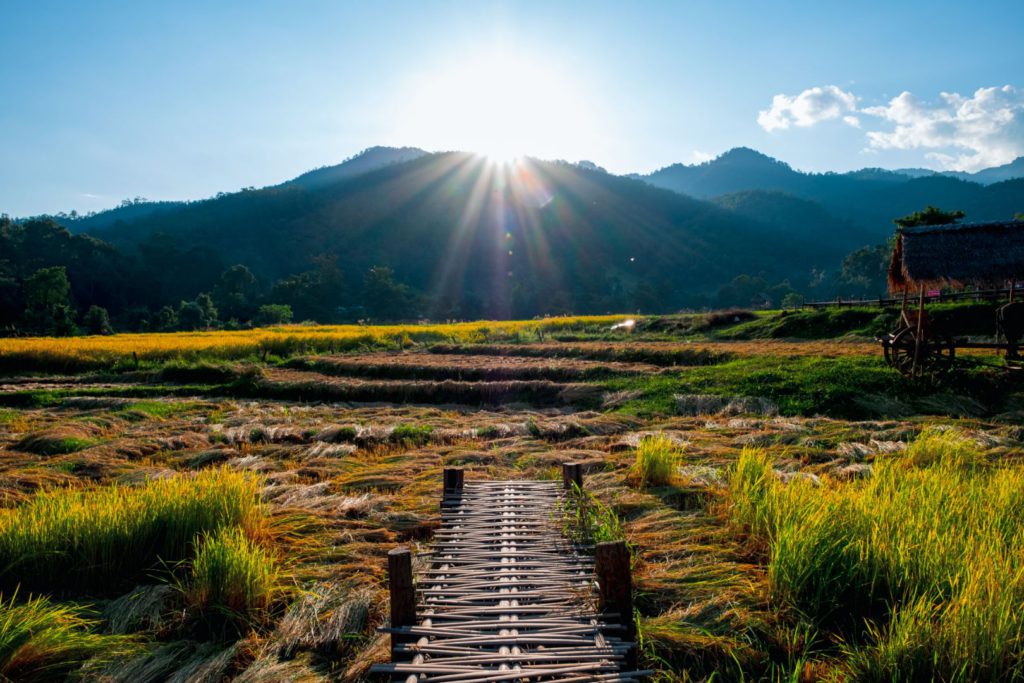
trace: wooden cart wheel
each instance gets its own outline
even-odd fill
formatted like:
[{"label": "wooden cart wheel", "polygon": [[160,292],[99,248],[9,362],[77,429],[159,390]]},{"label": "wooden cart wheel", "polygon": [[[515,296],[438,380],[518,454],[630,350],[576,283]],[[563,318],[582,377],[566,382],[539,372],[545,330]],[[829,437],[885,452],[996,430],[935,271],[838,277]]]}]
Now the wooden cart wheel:
[{"label": "wooden cart wheel", "polygon": [[940,337],[923,334],[919,344],[917,338],[917,330],[906,327],[893,334],[885,347],[885,356],[889,365],[907,377],[918,377],[926,375],[937,375],[947,372],[952,368],[955,358],[955,343],[948,337]]}]

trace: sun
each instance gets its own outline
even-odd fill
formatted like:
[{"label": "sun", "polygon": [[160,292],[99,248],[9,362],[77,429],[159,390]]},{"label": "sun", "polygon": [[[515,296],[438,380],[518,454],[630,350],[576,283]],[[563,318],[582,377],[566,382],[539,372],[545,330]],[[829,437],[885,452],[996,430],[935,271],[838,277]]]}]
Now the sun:
[{"label": "sun", "polygon": [[401,144],[412,144],[438,150],[460,150],[480,153],[496,161],[507,162],[526,155],[548,158],[580,158],[593,140],[595,127],[595,110],[587,104],[578,82],[554,63],[507,51],[492,51],[469,56],[457,63],[450,63],[416,74],[412,88],[412,96],[402,109],[397,128]]}]

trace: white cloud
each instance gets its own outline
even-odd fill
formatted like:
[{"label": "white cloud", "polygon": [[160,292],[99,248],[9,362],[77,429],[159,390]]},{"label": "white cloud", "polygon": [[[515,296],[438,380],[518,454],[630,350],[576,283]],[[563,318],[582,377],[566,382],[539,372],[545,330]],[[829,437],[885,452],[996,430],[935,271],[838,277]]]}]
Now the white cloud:
[{"label": "white cloud", "polygon": [[779,129],[785,130],[792,126],[808,127],[824,121],[842,118],[850,125],[857,125],[848,119],[855,117],[845,116],[851,112],[855,112],[857,99],[853,94],[845,91],[833,85],[810,87],[794,97],[782,94],[774,95],[770,109],[759,111],[757,122],[767,131]]},{"label": "white cloud", "polygon": [[939,103],[924,103],[908,92],[903,92],[884,106],[868,107],[862,112],[895,125],[890,131],[868,131],[867,135],[870,146],[877,149],[919,149],[942,150],[929,153],[925,156],[949,169],[970,171],[1007,163],[1024,154],[1024,93],[1007,84],[1002,87],[979,88],[970,98],[954,93],[941,93]]},{"label": "white cloud", "polygon": [[925,158],[946,169],[971,171],[1007,163],[1024,154],[1024,92],[1011,86],[978,88],[971,96],[942,92],[937,102],[923,102],[909,92],[903,92],[884,105],[858,108],[856,95],[831,85],[808,88],[796,96],[774,95],[770,108],[759,112],[757,121],[766,131],[785,130],[792,126],[809,127],[824,121],[839,119],[853,128],[864,129],[869,145],[864,152],[884,150],[925,150]]},{"label": "white cloud", "polygon": [[689,164],[700,164],[714,159],[715,155],[704,151],[695,149],[690,153]]}]

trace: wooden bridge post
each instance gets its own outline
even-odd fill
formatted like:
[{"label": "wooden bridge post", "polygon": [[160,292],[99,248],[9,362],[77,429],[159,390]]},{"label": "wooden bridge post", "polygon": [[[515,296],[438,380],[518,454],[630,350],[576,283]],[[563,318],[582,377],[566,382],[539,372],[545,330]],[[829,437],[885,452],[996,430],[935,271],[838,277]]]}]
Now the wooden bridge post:
[{"label": "wooden bridge post", "polygon": [[563,486],[566,491],[573,491],[574,484],[581,492],[583,488],[583,476],[582,463],[570,462],[564,462],[562,465],[562,472]]},{"label": "wooden bridge post", "polygon": [[445,494],[462,492],[464,486],[464,470],[461,468],[445,468],[443,471],[443,493]]},{"label": "wooden bridge post", "polygon": [[634,643],[626,655],[626,665],[634,670],[637,666],[637,652],[636,645],[637,631],[634,619],[630,557],[630,553],[625,541],[599,542],[596,547],[596,573],[599,591],[599,612],[604,613],[617,613],[619,622],[624,628],[622,632],[622,641]]},{"label": "wooden bridge post", "polygon": [[[412,569],[412,553],[407,547],[398,547],[388,552],[388,570],[390,601],[390,619],[392,628],[411,627],[416,625],[416,597]],[[393,652],[398,644],[417,640],[414,636],[391,633],[391,647]]]}]

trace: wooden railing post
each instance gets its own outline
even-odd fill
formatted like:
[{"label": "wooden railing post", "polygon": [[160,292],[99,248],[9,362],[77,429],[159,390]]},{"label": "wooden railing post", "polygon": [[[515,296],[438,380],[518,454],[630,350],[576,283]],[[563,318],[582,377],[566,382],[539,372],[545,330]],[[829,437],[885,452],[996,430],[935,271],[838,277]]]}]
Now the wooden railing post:
[{"label": "wooden railing post", "polygon": [[[413,579],[411,551],[405,547],[398,547],[388,552],[388,574],[390,598],[390,619],[392,628],[411,627],[416,625],[416,597]],[[416,640],[414,636],[392,633],[391,638],[392,652],[396,649],[398,644]]]},{"label": "wooden railing post", "polygon": [[623,626],[622,641],[634,643],[626,655],[626,665],[635,670],[637,663],[636,639],[637,633],[634,617],[630,560],[630,553],[625,541],[599,542],[596,547],[596,573],[599,591],[599,613],[617,613],[619,623]]},{"label": "wooden railing post", "polygon": [[565,490],[572,491],[574,484],[581,492],[583,488],[583,476],[582,463],[570,462],[564,462],[562,465],[562,470],[563,486]]},{"label": "wooden railing post", "polygon": [[447,494],[452,493],[461,492],[464,486],[464,470],[460,468],[445,468],[443,471],[443,493]]}]

